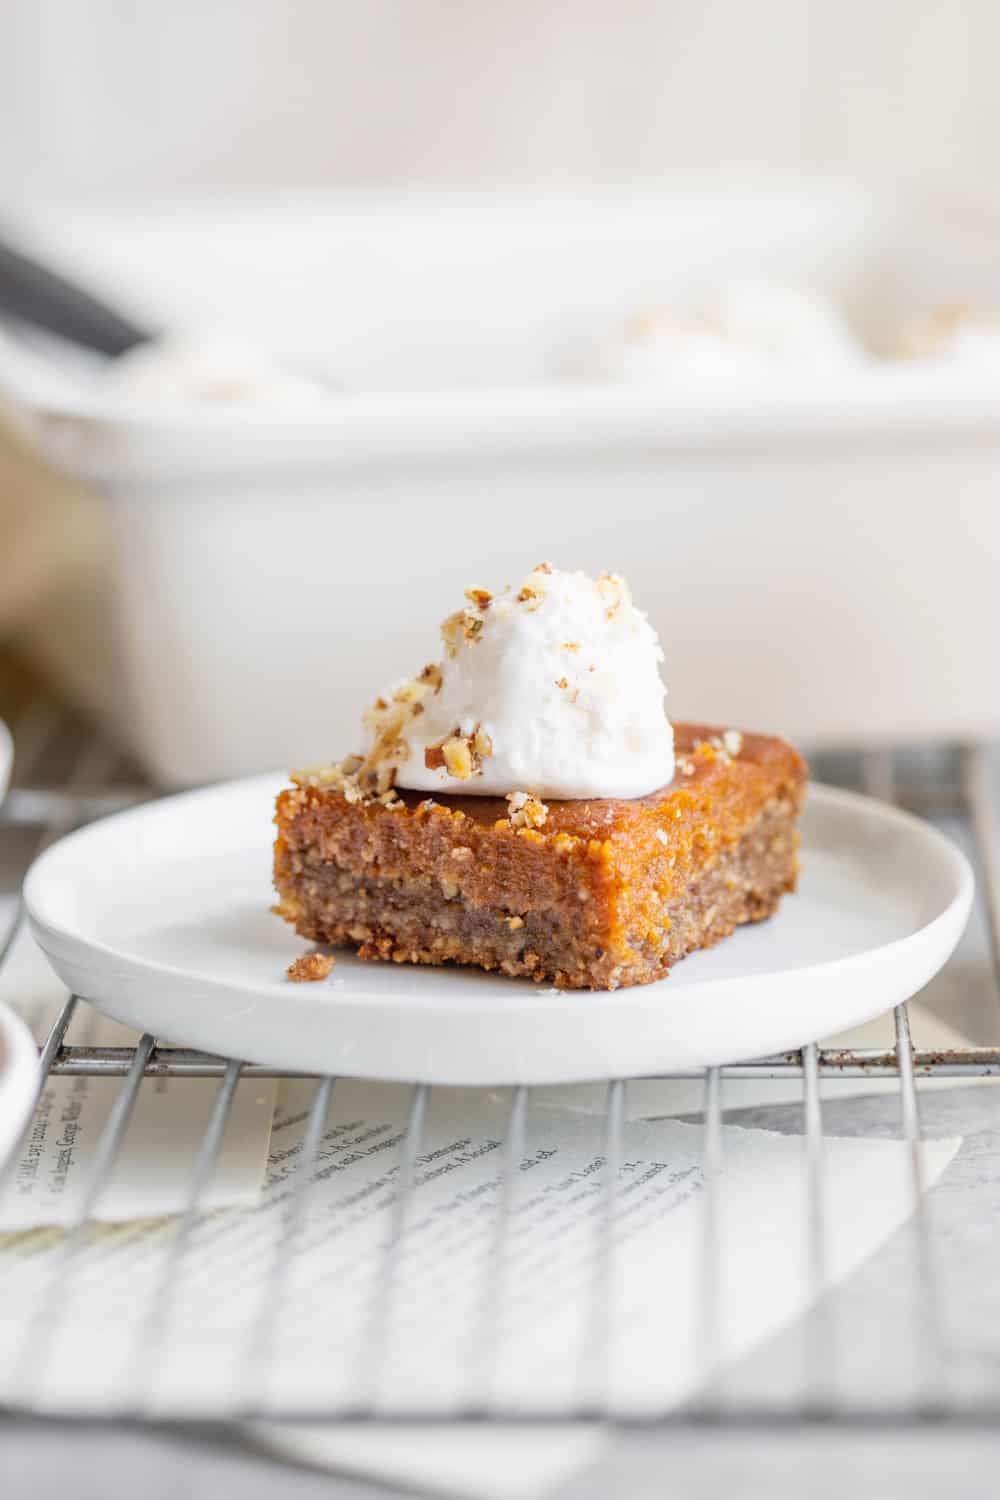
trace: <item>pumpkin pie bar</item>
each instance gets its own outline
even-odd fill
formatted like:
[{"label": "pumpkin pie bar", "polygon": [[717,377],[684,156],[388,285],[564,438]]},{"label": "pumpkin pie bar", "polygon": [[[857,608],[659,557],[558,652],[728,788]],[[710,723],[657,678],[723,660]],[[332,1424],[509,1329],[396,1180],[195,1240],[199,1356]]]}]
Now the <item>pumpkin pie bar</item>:
[{"label": "pumpkin pie bar", "polygon": [[460,963],[570,989],[610,990],[660,979],[685,955],[718,942],[743,924],[768,918],[797,883],[798,818],[808,774],[798,751],[780,739],[692,724],[675,724],[676,770],[669,785],[638,799],[541,800],[522,791],[503,797],[427,794],[407,790],[361,791],[349,763],[301,774],[278,798],[274,869],[279,912],[306,940],[355,948],[361,958],[430,965]]}]

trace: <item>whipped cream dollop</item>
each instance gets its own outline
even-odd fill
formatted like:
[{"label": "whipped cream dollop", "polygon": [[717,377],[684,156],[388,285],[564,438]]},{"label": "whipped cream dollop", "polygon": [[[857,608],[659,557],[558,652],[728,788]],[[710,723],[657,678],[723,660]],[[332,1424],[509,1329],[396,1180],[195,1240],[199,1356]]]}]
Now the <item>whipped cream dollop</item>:
[{"label": "whipped cream dollop", "polygon": [[794,284],[743,282],[725,287],[717,294],[707,312],[723,337],[781,363],[816,367],[839,367],[855,365],[866,359],[865,350],[853,334],[845,317],[833,300],[815,288]]},{"label": "whipped cream dollop", "polygon": [[663,655],[654,629],[633,602],[626,582],[618,575],[560,571],[542,563],[520,583],[495,594],[474,587],[466,591],[466,606],[442,623],[445,657],[414,679],[394,684],[364,717],[368,736],[364,766],[374,782],[421,790],[495,796],[524,792],[555,799],[644,796],[668,783],[674,774],[673,734],[664,709],[665,688],[659,673]]},{"label": "whipped cream dollop", "polygon": [[727,285],[693,309],[664,306],[633,316],[620,335],[605,347],[603,362],[605,374],[640,383],[690,377],[728,381],[751,379],[795,366],[817,371],[842,369],[865,361],[865,352],[835,304],[813,288],[753,282]]},{"label": "whipped cream dollop", "polygon": [[110,363],[105,376],[105,388],[116,396],[160,403],[248,403],[288,406],[311,404],[323,399],[327,391],[319,382],[287,369],[277,360],[252,344],[227,336],[177,332],[166,334],[137,346]]},{"label": "whipped cream dollop", "polygon": [[908,360],[923,360],[988,369],[992,374],[1000,363],[1000,319],[994,313],[980,310],[967,303],[944,304],[907,325],[899,336],[897,353],[899,357]]}]

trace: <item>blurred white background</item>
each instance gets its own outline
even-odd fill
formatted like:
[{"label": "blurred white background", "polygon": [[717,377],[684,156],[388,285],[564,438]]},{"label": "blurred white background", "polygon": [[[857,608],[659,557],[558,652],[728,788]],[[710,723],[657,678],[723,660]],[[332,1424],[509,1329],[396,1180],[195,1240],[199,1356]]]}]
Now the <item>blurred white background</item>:
[{"label": "blurred white background", "polygon": [[5,0],[0,17],[0,191],[6,200],[93,191],[238,189],[405,182],[467,183],[588,182],[651,176],[680,168],[831,168],[990,188],[1000,172],[1000,96],[996,87],[1000,8],[995,0],[503,0],[172,0]]},{"label": "blurred white background", "polygon": [[[1000,218],[990,207],[1000,175],[1000,0],[171,0],[0,0],[0,229],[157,328],[230,333],[330,386],[287,425],[280,411],[181,411],[147,393],[139,424],[92,367],[48,370],[44,400],[23,378],[23,350],[0,337],[0,396],[11,395],[0,443],[0,649],[10,637],[164,781],[182,783],[321,758],[352,743],[359,709],[380,684],[427,658],[454,590],[472,580],[494,587],[548,555],[563,565],[625,571],[667,643],[671,700],[681,716],[765,726],[826,745],[1000,732],[993,643],[1000,628],[994,561],[1000,550],[1000,321]],[[636,315],[753,278],[816,296],[803,367],[722,388],[567,377],[574,349],[619,347]],[[912,369],[872,359],[912,318],[967,301],[985,329],[980,362]],[[354,640],[319,695],[311,641]],[[324,585],[304,588],[300,552],[274,538],[308,539]],[[831,317],[852,356],[819,377]]]}]

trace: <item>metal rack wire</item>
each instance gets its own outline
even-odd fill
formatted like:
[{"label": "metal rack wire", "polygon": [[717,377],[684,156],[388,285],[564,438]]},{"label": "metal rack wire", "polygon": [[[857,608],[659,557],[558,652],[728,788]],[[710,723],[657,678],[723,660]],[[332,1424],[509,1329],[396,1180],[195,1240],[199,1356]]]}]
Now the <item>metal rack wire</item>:
[{"label": "metal rack wire", "polygon": [[[942,1361],[933,1249],[922,1185],[920,1079],[933,1076],[967,1078],[1000,1075],[1000,1045],[941,1052],[913,1048],[906,1005],[895,1011],[895,1048],[847,1052],[808,1045],[800,1052],[669,1077],[702,1078],[705,1181],[700,1299],[705,1379],[698,1399],[677,1410],[638,1414],[593,1398],[555,1409],[509,1408],[473,1396],[445,1411],[391,1410],[373,1399],[373,1376],[382,1357],[431,1089],[415,1084],[399,1156],[390,1231],[377,1277],[378,1294],[356,1400],[323,1409],[323,1421],[559,1421],[783,1423],[810,1420],[857,1422],[922,1420],[930,1415],[968,1422],[998,1420],[1000,1400],[948,1405],[933,1378]],[[824,1191],[824,1119],[820,1083],[861,1076],[898,1079],[899,1130],[908,1143],[918,1278],[922,1293],[922,1357],[928,1377],[916,1399],[904,1405],[851,1405],[834,1397],[830,1384],[832,1333],[828,1317],[812,1318],[806,1373],[797,1401],[778,1405],[728,1401],[719,1386],[719,1220],[725,1192],[724,1114],[726,1085],[731,1079],[794,1078],[801,1081],[802,1132],[808,1169],[804,1199],[812,1283],[821,1310],[829,1263],[829,1229]],[[186,1049],[160,1048],[148,1034],[133,1048],[67,1045],[67,1028],[83,1001],[70,995],[41,1046],[42,1077],[121,1078],[121,1087],[99,1143],[86,1190],[62,1238],[58,1264],[60,1281],[70,1283],[87,1228],[115,1166],[143,1081],[167,1077],[219,1080],[207,1129],[200,1143],[145,1333],[154,1343],[165,1331],[176,1287],[241,1079],[299,1076]],[[48,697],[28,693],[13,716],[19,775],[0,815],[0,834],[17,830],[27,857],[88,819],[147,798],[153,792]],[[867,788],[924,812],[942,809],[965,820],[975,842],[995,964],[1000,953],[1000,856],[988,750],[972,745],[948,760],[956,774],[945,784],[896,786],[894,757],[878,751],[860,757],[861,777]],[[281,1304],[281,1283],[301,1230],[335,1080],[317,1075],[299,1162],[284,1210],[272,1275],[273,1296],[252,1341],[256,1363],[266,1362]],[[609,1285],[627,1080],[612,1080],[607,1087],[599,1254],[594,1259],[590,1358],[596,1372],[607,1359],[611,1340]],[[480,1351],[485,1369],[503,1293],[518,1162],[523,1158],[532,1090],[511,1089]],[[310,1418],[318,1413],[255,1408],[252,1402],[235,1403],[231,1416]],[[143,1403],[131,1404],[126,1394],[107,1415],[120,1418],[149,1416]],[[60,748],[58,785],[45,770],[56,745]],[[16,924],[0,943],[0,965],[13,941]],[[75,743],[67,760],[65,750],[70,729]]]}]

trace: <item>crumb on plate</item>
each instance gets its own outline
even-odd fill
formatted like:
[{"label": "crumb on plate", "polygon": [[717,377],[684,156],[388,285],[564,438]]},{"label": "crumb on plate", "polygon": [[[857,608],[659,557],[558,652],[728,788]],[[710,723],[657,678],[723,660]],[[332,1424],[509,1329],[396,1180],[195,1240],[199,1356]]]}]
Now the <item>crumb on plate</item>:
[{"label": "crumb on plate", "polygon": [[327,978],[334,968],[335,960],[333,956],[319,952],[313,952],[298,956],[286,969],[286,977],[293,982],[314,982]]}]

